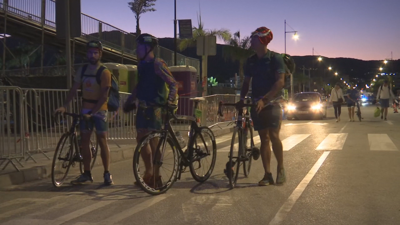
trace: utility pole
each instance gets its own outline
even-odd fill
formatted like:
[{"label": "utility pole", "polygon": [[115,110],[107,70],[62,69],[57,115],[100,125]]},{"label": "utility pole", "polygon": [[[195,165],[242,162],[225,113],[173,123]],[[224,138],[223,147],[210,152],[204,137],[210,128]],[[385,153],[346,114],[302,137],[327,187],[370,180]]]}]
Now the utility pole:
[{"label": "utility pole", "polygon": [[177,23],[176,14],[177,16],[176,10],[177,12],[176,7],[176,0],[174,0],[174,66],[177,66]]}]

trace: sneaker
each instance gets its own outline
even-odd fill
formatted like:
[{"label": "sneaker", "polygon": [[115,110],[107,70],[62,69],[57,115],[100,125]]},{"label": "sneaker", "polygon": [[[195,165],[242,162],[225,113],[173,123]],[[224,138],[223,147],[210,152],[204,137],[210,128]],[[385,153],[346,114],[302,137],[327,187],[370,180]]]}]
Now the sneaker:
[{"label": "sneaker", "polygon": [[286,177],[284,168],[283,168],[277,173],[276,184],[279,185],[280,185],[286,182]]},{"label": "sneaker", "polygon": [[71,181],[71,184],[82,184],[89,181],[92,183],[93,181],[93,177],[90,175],[84,173],[82,174],[75,180]]},{"label": "sneaker", "polygon": [[254,160],[258,160],[260,156],[260,149],[259,149],[255,147],[253,147],[252,151],[252,155]]},{"label": "sneaker", "polygon": [[112,175],[109,173],[104,173],[104,183],[105,185],[109,185],[113,184]]},{"label": "sneaker", "polygon": [[383,119],[383,115],[381,115],[381,119]]},{"label": "sneaker", "polygon": [[265,175],[264,174],[264,178],[258,182],[259,187],[260,186],[264,186],[273,185],[274,183],[274,181],[271,173],[269,173]]}]

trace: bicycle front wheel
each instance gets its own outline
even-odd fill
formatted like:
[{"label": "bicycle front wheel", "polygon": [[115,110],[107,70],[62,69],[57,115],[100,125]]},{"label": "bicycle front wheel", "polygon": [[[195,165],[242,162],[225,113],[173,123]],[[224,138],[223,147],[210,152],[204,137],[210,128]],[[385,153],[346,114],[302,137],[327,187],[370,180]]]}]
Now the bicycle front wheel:
[{"label": "bicycle front wheel", "polygon": [[189,165],[192,176],[195,180],[199,182],[203,182],[207,180],[211,175],[215,166],[217,152],[216,149],[216,144],[215,137],[212,131],[207,127],[200,127],[193,137],[193,141],[191,146],[189,150],[192,151],[190,161],[190,165]]},{"label": "bicycle front wheel", "polygon": [[136,180],[135,184],[141,187],[147,193],[154,195],[165,193],[172,185],[175,182],[178,171],[179,161],[179,154],[177,151],[173,141],[166,133],[155,132],[150,134],[144,138],[142,142],[138,144],[135,150],[133,160],[133,172]]},{"label": "bicycle front wheel", "polygon": [[231,142],[229,157],[229,161],[227,165],[226,172],[227,175],[229,179],[229,184],[231,189],[233,189],[236,185],[239,171],[242,160],[241,162],[240,158],[241,160],[242,149],[241,151],[242,146],[241,141],[241,130],[240,130],[236,128],[233,133],[232,137]]},{"label": "bicycle front wheel", "polygon": [[[91,136],[90,142],[89,143],[89,147],[91,154],[91,162],[90,169],[92,170],[95,164],[97,157],[98,153],[99,145],[96,134],[93,132]],[[80,171],[82,175],[84,172],[84,168],[83,161],[81,161],[80,164]],[[80,142],[79,145],[80,150],[82,149],[81,146]]]},{"label": "bicycle front wheel", "polygon": [[251,169],[251,166],[253,158],[253,150],[254,146],[253,135],[253,131],[251,127],[249,128],[245,128],[243,136],[244,136],[243,141],[243,158],[247,160],[243,161],[243,170],[245,177],[248,177],[249,174]]},{"label": "bicycle front wheel", "polygon": [[74,144],[72,143],[72,139],[69,133],[64,133],[66,134],[63,134],[58,143],[53,157],[52,168],[51,172],[52,182],[55,187],[59,187],[63,184],[72,163],[73,157],[73,152]]}]

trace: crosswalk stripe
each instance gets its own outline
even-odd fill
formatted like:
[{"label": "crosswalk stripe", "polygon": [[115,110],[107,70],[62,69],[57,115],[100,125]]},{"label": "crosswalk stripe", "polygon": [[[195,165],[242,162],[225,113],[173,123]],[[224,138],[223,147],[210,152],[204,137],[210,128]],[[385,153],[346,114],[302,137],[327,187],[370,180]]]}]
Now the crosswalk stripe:
[{"label": "crosswalk stripe", "polygon": [[368,134],[368,137],[370,149],[372,151],[397,151],[398,149],[387,134]]},{"label": "crosswalk stripe", "polygon": [[309,134],[295,134],[293,135],[292,135],[282,141],[283,149],[283,151],[288,151],[298,144],[304,140],[311,135]]},{"label": "crosswalk stripe", "polygon": [[98,223],[99,224],[115,224],[143,210],[148,208],[157,203],[167,198],[169,196],[164,195],[162,196],[158,195],[160,196],[152,197],[148,200],[138,204],[132,207],[105,219]]},{"label": "crosswalk stripe", "polygon": [[348,134],[349,133],[330,133],[320,144],[316,149],[317,150],[342,150],[344,144],[347,138]]},{"label": "crosswalk stripe", "polygon": [[60,217],[53,221],[54,223],[52,224],[57,225],[62,224],[69,221],[96,210],[108,205],[117,201],[118,200],[112,200],[110,201],[106,201],[98,202],[94,204],[88,206],[77,210]]}]

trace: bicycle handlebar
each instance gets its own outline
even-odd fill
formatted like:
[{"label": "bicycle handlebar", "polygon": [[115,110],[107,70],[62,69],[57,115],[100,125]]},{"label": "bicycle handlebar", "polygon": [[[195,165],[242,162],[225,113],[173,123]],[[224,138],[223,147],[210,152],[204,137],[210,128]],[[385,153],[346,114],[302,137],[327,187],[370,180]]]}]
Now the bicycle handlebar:
[{"label": "bicycle handlebar", "polygon": [[[223,116],[222,111],[222,107],[223,105],[228,106],[235,106],[237,109],[239,106],[244,107],[250,107],[255,106],[257,105],[253,103],[251,104],[247,103],[243,103],[239,105],[239,102],[235,103],[224,103],[221,101],[220,100],[219,105],[217,115],[222,117]],[[270,101],[268,101],[270,102],[263,107],[265,107],[271,105],[277,101],[278,100],[282,99],[282,96],[280,96]]]}]

